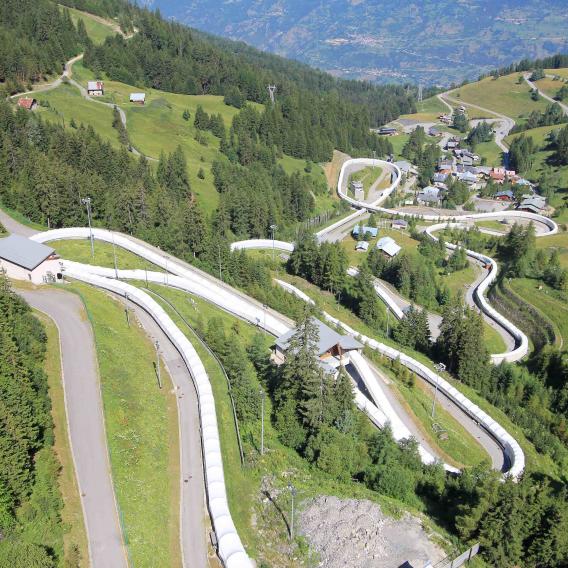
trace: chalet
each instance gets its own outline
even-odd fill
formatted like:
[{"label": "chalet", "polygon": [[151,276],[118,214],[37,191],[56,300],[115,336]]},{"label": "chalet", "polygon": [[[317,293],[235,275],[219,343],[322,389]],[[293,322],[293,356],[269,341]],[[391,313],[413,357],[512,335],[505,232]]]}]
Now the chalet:
[{"label": "chalet", "polygon": [[399,254],[401,250],[401,248],[395,241],[392,237],[383,237],[377,241],[376,247],[386,256],[390,258],[393,258]]},{"label": "chalet", "polygon": [[392,221],[391,227],[394,229],[403,230],[407,230],[408,228],[408,223],[406,220],[402,219],[396,219]]},{"label": "chalet", "polygon": [[132,103],[143,105],[145,104],[146,94],[144,93],[131,93],[129,97],[129,101]]},{"label": "chalet", "polygon": [[378,133],[379,135],[392,136],[397,134],[398,133],[395,127],[382,127],[378,129]]},{"label": "chalet", "polygon": [[34,110],[37,106],[37,100],[34,98],[24,97],[22,97],[18,99],[17,104],[18,107],[30,111]]},{"label": "chalet", "polygon": [[440,193],[440,188],[433,186],[426,187],[418,193],[417,197],[418,203],[426,205],[439,204],[441,198]]},{"label": "chalet", "polygon": [[438,172],[433,174],[433,182],[436,183],[444,183],[449,175],[446,173]]},{"label": "chalet", "polygon": [[428,133],[430,136],[437,137],[442,135],[442,133],[435,127],[433,126],[429,128]]},{"label": "chalet", "polygon": [[525,211],[542,214],[546,208],[546,198],[539,196],[534,196],[522,200],[517,209],[523,211]]},{"label": "chalet", "polygon": [[524,186],[531,188],[533,184],[528,180],[524,178],[517,178],[514,183],[515,185]]},{"label": "chalet", "polygon": [[476,175],[468,171],[467,171],[457,175],[458,180],[462,181],[467,184],[470,185],[477,183],[478,179]]},{"label": "chalet", "polygon": [[457,148],[459,148],[459,141],[451,139],[452,140],[448,140],[446,147],[447,150],[453,150]]},{"label": "chalet", "polygon": [[494,170],[490,172],[489,176],[495,183],[499,184],[503,184],[505,180],[505,174],[497,171]]},{"label": "chalet", "polygon": [[103,96],[104,94],[104,83],[101,81],[88,81],[87,86],[87,91],[88,95],[93,96]]},{"label": "chalet", "polygon": [[465,155],[461,155],[459,158],[461,165],[468,166],[473,166],[474,162],[474,160],[472,157]]},{"label": "chalet", "polygon": [[453,160],[449,159],[443,159],[438,162],[438,169],[439,171],[443,170],[447,170],[451,171],[453,169],[454,165],[454,164]]},{"label": "chalet", "polygon": [[485,177],[489,177],[491,172],[492,168],[488,166],[476,166],[476,173]]},{"label": "chalet", "polygon": [[61,270],[58,256],[52,248],[18,235],[11,235],[5,238],[0,239],[0,270],[9,277],[18,280],[22,280],[37,284],[56,281],[61,278]]},{"label": "chalet", "polygon": [[364,235],[368,234],[372,238],[376,238],[378,233],[378,228],[374,227],[366,226],[360,227],[360,225],[356,225],[353,229],[352,234],[355,237],[359,237],[360,235]]},{"label": "chalet", "polygon": [[365,241],[358,241],[354,250],[364,252],[368,250],[369,246],[369,242]]},{"label": "chalet", "polygon": [[[354,338],[350,336],[342,335],[332,329],[316,318],[312,318],[318,329],[318,341],[315,354],[319,359],[320,363],[326,372],[336,375],[340,366],[347,366],[350,362],[350,353],[362,351],[363,345]],[[290,340],[297,331],[293,329],[276,339],[271,359],[275,364],[280,365],[285,362]]]},{"label": "chalet", "polygon": [[495,193],[494,198],[501,201],[513,201],[514,199],[514,194],[512,190],[508,189],[508,190],[499,191]]}]

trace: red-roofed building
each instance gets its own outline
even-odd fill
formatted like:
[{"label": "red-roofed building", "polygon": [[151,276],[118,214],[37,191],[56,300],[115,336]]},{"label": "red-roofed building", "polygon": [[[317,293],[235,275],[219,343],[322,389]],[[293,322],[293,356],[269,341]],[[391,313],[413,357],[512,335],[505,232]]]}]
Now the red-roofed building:
[{"label": "red-roofed building", "polygon": [[21,97],[17,102],[18,107],[23,108],[27,110],[34,110],[37,105],[37,100],[33,98],[25,97]]}]

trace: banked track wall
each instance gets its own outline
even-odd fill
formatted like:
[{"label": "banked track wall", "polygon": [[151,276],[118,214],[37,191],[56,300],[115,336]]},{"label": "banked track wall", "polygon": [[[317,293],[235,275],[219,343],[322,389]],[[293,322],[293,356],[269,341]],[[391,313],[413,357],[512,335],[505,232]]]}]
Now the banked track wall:
[{"label": "banked track wall", "polygon": [[[525,466],[524,453],[516,441],[496,422],[437,374],[405,354],[359,334],[345,324],[329,316],[329,320],[338,324],[346,331],[391,358],[399,358],[401,363],[443,390],[447,397],[480,423],[500,443],[509,461],[508,475],[516,479],[522,474]],[[192,290],[218,305],[223,304],[218,290],[214,290],[211,284],[215,279],[207,275],[200,276],[199,271],[187,269],[161,255],[142,243],[120,234],[100,229],[93,229],[94,238],[117,245],[171,272],[180,276],[180,281],[190,277],[202,290]],[[184,346],[190,349],[188,360],[199,361],[198,372],[205,372],[190,343],[162,309],[141,290],[124,283],[94,274],[94,272],[106,273],[110,277],[114,277],[114,269],[96,267],[65,261],[68,276],[123,294],[133,289],[132,300],[141,298],[141,306],[148,310],[156,318],[165,316],[169,325],[177,332],[174,336],[185,339]],[[220,454],[212,453],[212,463],[216,477],[211,494],[207,479],[206,488],[209,499],[217,499],[220,505],[217,517],[222,534],[227,536],[225,549],[222,558],[228,567],[249,566],[247,557],[230,517],[227,502]],[[284,317],[272,312],[268,313],[257,303],[249,299],[246,308],[246,319],[259,323],[264,322],[264,327],[276,336],[285,333],[292,325]],[[89,228],[68,228],[39,233],[31,238],[39,243],[57,240],[89,238]],[[356,398],[359,408],[367,411],[373,421],[378,425],[384,425],[389,418],[362,395]],[[246,297],[218,282],[225,289],[228,297],[223,308],[235,313],[235,302],[244,301]],[[219,438],[215,419],[214,425],[209,421],[209,432],[217,441],[213,449],[218,449]],[[128,277],[144,280],[146,270],[128,271]],[[165,284],[176,285],[174,278],[160,273],[159,278]],[[206,397],[212,393],[206,373],[205,378],[210,387],[203,391]],[[289,291],[296,292],[289,284]],[[215,530],[218,523],[213,519]],[[238,317],[244,317],[240,312]]]},{"label": "banked track wall", "polygon": [[[215,405],[211,384],[203,364],[193,346],[161,306],[141,289],[124,282],[95,274],[92,267],[78,263],[64,262],[65,272],[68,276],[126,297],[140,306],[150,314],[160,326],[179,352],[191,373],[197,391],[204,467],[205,485],[209,510],[218,543],[218,554],[226,568],[252,568],[253,564],[247,554],[235,527],[229,510]],[[89,229],[64,229],[65,236],[60,236],[58,231],[50,231],[32,236],[36,242],[45,242],[55,239],[84,237],[89,235]],[[140,252],[141,246],[122,236],[95,230],[97,238],[113,242],[122,246],[129,243]],[[139,278],[144,278],[144,271],[140,271]],[[150,251],[150,256],[156,255]]]}]

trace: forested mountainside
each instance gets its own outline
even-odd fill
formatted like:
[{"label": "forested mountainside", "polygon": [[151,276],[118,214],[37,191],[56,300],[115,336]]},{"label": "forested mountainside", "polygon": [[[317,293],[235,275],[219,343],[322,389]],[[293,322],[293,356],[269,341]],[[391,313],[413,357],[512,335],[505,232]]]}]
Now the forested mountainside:
[{"label": "forested mountainside", "polygon": [[30,83],[39,81],[48,75],[61,74],[66,60],[79,52],[80,42],[79,34],[68,13],[62,13],[54,3],[43,0],[3,0],[0,4],[0,87],[9,92],[21,89]]},{"label": "forested mountainside", "polygon": [[419,0],[412,2],[398,2],[391,0],[367,0],[348,2],[337,0],[290,0],[275,2],[264,0],[242,0],[234,2],[215,2],[211,0],[143,0],[145,4],[161,10],[163,14],[193,26],[228,38],[245,41],[254,46],[317,66],[341,77],[362,78],[380,82],[405,81],[447,85],[451,83],[474,78],[498,65],[505,65],[525,57],[540,57],[567,49],[568,16],[564,0],[509,0],[497,2],[490,0],[452,2],[447,0]]}]

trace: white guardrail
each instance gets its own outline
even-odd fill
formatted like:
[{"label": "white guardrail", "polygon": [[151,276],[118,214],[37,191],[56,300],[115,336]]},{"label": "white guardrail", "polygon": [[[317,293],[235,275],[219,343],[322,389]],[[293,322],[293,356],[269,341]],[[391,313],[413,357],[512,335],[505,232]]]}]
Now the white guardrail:
[{"label": "white guardrail", "polygon": [[[506,474],[517,480],[523,472],[525,467],[525,458],[524,453],[516,440],[500,425],[447,381],[426,366],[412,358],[402,352],[361,334],[336,318],[324,312],[325,318],[332,323],[338,325],[349,334],[355,337],[361,342],[391,359],[397,359],[402,364],[435,386],[449,399],[485,429],[499,444],[503,449],[504,453],[509,461],[509,467]],[[286,282],[285,289],[305,300],[306,295]]]},{"label": "white guardrail", "polygon": [[[160,305],[141,289],[121,281],[106,277],[115,275],[114,269],[105,269],[106,275],[95,274],[97,268],[78,263],[63,261],[66,275],[86,283],[126,296],[147,311],[160,326],[179,352],[191,373],[197,391],[203,455],[205,484],[208,507],[218,543],[218,554],[226,568],[252,568],[254,564],[248,556],[235,527],[230,513],[224,476],[219,434],[214,399],[211,384],[203,364],[193,346]],[[144,251],[142,246],[123,236],[106,231],[94,230],[94,234],[97,238],[123,246],[144,257],[160,263],[159,255],[151,251]],[[68,238],[84,238],[89,236],[89,228],[55,230],[37,234],[32,237],[37,243]],[[146,274],[144,270],[135,271],[135,277],[143,280]]]},{"label": "white guardrail", "polygon": [[[489,317],[495,321],[509,333],[515,340],[517,346],[514,350],[503,353],[491,355],[491,361],[496,365],[504,361],[509,362],[514,362],[520,360],[528,354],[529,348],[529,343],[527,335],[491,306],[485,297],[485,293],[491,284],[496,280],[498,273],[498,265],[491,257],[466,249],[467,255],[480,261],[490,267],[487,277],[481,281],[474,291],[474,297],[479,308]],[[438,230],[441,230],[447,227],[454,228],[464,227],[459,223],[440,223],[427,228],[425,233],[434,240],[439,240],[432,233]],[[448,249],[454,250],[458,247],[450,243],[445,243]]]}]

